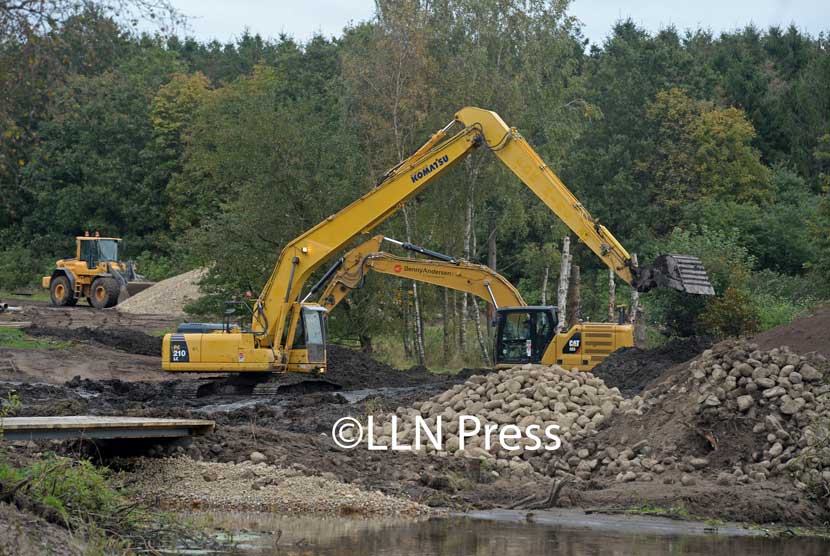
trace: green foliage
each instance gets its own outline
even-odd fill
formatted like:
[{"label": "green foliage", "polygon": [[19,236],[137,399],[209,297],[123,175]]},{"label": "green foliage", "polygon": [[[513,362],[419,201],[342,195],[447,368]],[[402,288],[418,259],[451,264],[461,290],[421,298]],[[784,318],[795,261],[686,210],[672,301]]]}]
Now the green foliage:
[{"label": "green foliage", "polygon": [[698,256],[702,261],[717,295],[714,299],[704,296],[690,296],[671,290],[655,290],[644,297],[647,308],[647,313],[653,321],[665,324],[670,332],[684,336],[705,333],[720,334],[719,330],[706,327],[701,318],[708,304],[722,298],[728,290],[746,291],[751,272],[755,265],[755,259],[741,244],[734,232],[729,234],[703,227],[693,227],[688,230],[675,229],[669,237],[650,246],[651,259],[659,253],[681,253]]},{"label": "green foliage", "polygon": [[97,521],[101,515],[108,515],[117,511],[127,501],[108,484],[108,471],[104,468],[97,468],[86,460],[77,461],[53,455],[49,455],[34,462],[28,467],[18,468],[0,463],[0,482],[8,484],[25,483],[24,492],[31,497],[56,510],[68,526],[75,528]]},{"label": "green foliage", "polygon": [[730,286],[720,295],[708,302],[700,317],[700,323],[704,326],[706,331],[717,337],[723,338],[747,336],[756,333],[759,327],[759,319],[754,310],[750,296]]},{"label": "green foliage", "polygon": [[7,394],[6,399],[0,399],[0,440],[3,440],[3,419],[17,414],[22,405],[19,395],[15,392],[11,392]]},{"label": "green foliage", "polygon": [[[21,243],[7,243],[0,251],[0,288],[7,290],[13,290],[40,286],[40,278],[47,270],[47,262],[33,255],[32,249]],[[50,265],[54,266],[54,260]]]},{"label": "green foliage", "polygon": [[665,91],[660,91],[647,109],[648,120],[652,127],[653,148],[638,165],[653,182],[657,203],[666,209],[672,210],[702,198],[717,202],[725,200],[736,202],[759,201],[767,196],[768,169],[760,162],[760,154],[752,145],[755,131],[742,112],[734,108],[719,108],[710,102],[694,100],[678,87]]}]

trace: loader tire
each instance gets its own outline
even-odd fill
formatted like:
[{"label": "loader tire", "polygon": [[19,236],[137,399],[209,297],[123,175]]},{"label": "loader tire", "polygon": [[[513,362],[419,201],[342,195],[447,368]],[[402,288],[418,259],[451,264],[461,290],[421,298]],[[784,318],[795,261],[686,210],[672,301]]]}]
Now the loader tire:
[{"label": "loader tire", "polygon": [[76,304],[76,298],[74,298],[73,291],[68,278],[65,276],[57,276],[51,280],[50,289],[50,296],[52,304],[58,306],[72,306]]},{"label": "loader tire", "polygon": [[117,281],[112,278],[97,278],[90,286],[89,298],[93,307],[97,309],[103,309],[115,306],[117,303],[119,292],[119,287]]}]

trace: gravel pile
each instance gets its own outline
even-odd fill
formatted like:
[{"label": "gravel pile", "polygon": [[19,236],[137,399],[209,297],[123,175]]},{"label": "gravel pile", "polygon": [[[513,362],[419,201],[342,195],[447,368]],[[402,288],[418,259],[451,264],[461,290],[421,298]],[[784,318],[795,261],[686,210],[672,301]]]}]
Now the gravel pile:
[{"label": "gravel pile", "polygon": [[[566,370],[557,366],[526,365],[484,375],[477,375],[437,396],[408,408],[398,408],[399,424],[399,442],[413,441],[416,418],[420,415],[433,431],[438,417],[442,416],[444,445],[440,454],[482,458],[492,461],[499,468],[515,472],[548,471],[551,465],[567,473],[577,472],[581,461],[572,465],[560,457],[561,452],[579,439],[591,436],[604,421],[618,409],[628,410],[636,402],[624,400],[617,388],[608,389],[602,381],[589,373]],[[484,434],[480,433],[466,441],[464,450],[459,450],[458,415],[477,416],[482,426],[515,424],[522,430],[533,424],[540,426],[537,434],[548,444],[543,432],[550,424],[560,426],[557,434],[562,442],[561,450],[549,451],[543,449],[510,451],[495,436],[488,452]],[[391,439],[392,424],[386,420],[386,424],[376,432],[377,441],[388,444]],[[433,446],[427,442],[425,452],[435,452]],[[526,437],[520,441],[525,446],[533,442]]]},{"label": "gravel pile", "polygon": [[149,314],[179,316],[184,315],[184,307],[201,296],[198,283],[204,276],[207,271],[203,268],[199,268],[161,281],[129,298],[115,307],[117,311],[132,314]]},{"label": "gravel pile", "polygon": [[339,481],[331,473],[320,476],[304,476],[300,470],[267,465],[264,454],[253,452],[248,460],[240,463],[223,463],[196,461],[186,457],[159,459],[141,459],[137,470],[132,473],[143,499],[168,507],[277,512],[281,514],[304,513],[318,513],[347,515],[416,515],[428,513],[430,509],[414,502],[388,496],[378,491],[367,491]]},{"label": "gravel pile", "polygon": [[722,342],[705,352],[685,369],[635,400],[627,415],[615,416],[592,441],[581,445],[583,456],[598,462],[588,478],[606,476],[620,482],[656,480],[661,475],[664,483],[680,482],[684,487],[693,485],[700,479],[712,480],[723,486],[761,481],[777,477],[790,477],[801,491],[830,484],[830,384],[826,382],[827,362],[822,355],[800,356],[783,347],[761,352],[756,344],[741,342]]}]

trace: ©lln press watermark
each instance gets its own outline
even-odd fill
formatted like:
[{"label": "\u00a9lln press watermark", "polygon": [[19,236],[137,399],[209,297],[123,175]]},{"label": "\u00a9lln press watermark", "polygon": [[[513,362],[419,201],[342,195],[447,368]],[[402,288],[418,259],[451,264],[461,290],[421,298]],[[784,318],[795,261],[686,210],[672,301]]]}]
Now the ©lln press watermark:
[{"label": "\u00a9lln press watermark", "polygon": [[[418,451],[428,446],[440,451],[444,449],[444,424],[442,415],[437,416],[434,428],[421,416],[416,416],[414,424],[414,438],[411,444],[400,440],[402,433],[399,429],[399,418],[395,415],[391,416],[391,430],[389,443],[378,443],[374,416],[369,415],[365,427],[356,417],[344,417],[335,422],[332,428],[332,438],[336,445],[344,449],[353,449],[365,444],[368,450],[377,451]],[[488,451],[497,442],[499,447],[508,451],[534,451],[538,450],[555,451],[561,447],[561,440],[557,433],[560,428],[558,424],[549,424],[543,429],[539,424],[530,424],[523,429],[516,424],[499,425],[492,423],[482,424],[480,417],[468,415],[459,415],[457,419],[458,448],[462,451],[472,438],[483,437],[483,441],[477,444]]]}]

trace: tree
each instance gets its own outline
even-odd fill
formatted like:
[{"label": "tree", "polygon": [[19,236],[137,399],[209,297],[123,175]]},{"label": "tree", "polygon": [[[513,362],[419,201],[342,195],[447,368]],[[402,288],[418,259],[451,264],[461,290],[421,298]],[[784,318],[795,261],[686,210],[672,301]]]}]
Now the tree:
[{"label": "tree", "polygon": [[638,165],[655,192],[656,203],[664,209],[674,210],[688,202],[706,198],[721,201],[760,201],[766,197],[769,177],[768,169],[761,163],[759,153],[751,144],[756,135],[751,125],[739,110],[732,108],[721,109],[706,101],[695,101],[679,88],[658,92],[647,111],[648,120],[654,126],[650,137],[653,148]]}]

